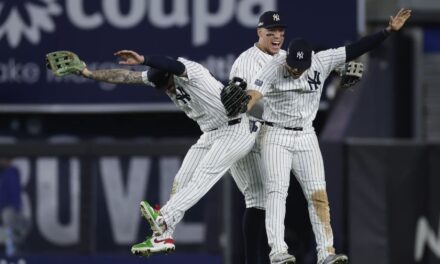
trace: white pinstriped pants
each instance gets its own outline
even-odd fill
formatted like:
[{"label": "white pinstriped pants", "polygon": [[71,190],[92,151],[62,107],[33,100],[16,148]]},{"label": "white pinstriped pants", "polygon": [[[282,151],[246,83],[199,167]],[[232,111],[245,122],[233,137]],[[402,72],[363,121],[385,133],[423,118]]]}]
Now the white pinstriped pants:
[{"label": "white pinstriped pants", "polygon": [[249,120],[243,117],[241,123],[230,126],[224,126],[216,130],[204,133],[200,138],[197,143],[190,148],[178,173],[175,178],[175,182],[173,188],[175,192],[167,203],[162,207],[161,212],[167,224],[170,234],[172,234],[177,224],[183,217],[185,212],[200,200],[220,179],[230,168],[234,163],[245,156],[252,148],[255,142],[257,132],[250,132]]},{"label": "white pinstriped pants", "polygon": [[322,260],[330,254],[334,253],[333,242],[333,235],[330,223],[330,218],[323,162],[317,138],[313,128],[306,131],[292,131],[277,127],[264,126],[261,132],[263,135],[261,144],[262,150],[263,169],[267,176],[266,187],[267,196],[266,211],[266,226],[268,239],[271,250],[270,256],[280,252],[286,252],[288,247],[284,240],[285,230],[284,224],[286,209],[286,200],[290,179],[290,172],[293,172],[301,186],[308,203],[308,209],[311,222],[317,245],[318,260]]},{"label": "white pinstriped pants", "polygon": [[265,209],[266,201],[267,198],[265,194],[264,181],[265,181],[261,166],[262,166],[260,145],[259,143],[261,136],[257,135],[256,141],[251,151],[244,157],[233,164],[230,170],[231,174],[235,181],[239,189],[244,196],[245,200],[246,208],[257,208],[263,210]]}]

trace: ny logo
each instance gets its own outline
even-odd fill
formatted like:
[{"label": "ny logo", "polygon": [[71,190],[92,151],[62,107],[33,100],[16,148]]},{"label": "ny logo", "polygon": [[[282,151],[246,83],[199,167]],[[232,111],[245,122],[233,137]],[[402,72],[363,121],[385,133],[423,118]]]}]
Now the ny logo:
[{"label": "ny logo", "polygon": [[274,14],[273,17],[274,22],[275,21],[279,21],[280,19],[279,14]]},{"label": "ny logo", "polygon": [[304,58],[304,53],[302,51],[298,51],[296,55],[297,58],[301,60]]},{"label": "ny logo", "polygon": [[176,99],[181,101],[185,104],[187,104],[188,101],[191,101],[191,99],[190,95],[186,93],[186,92],[181,86],[177,86],[176,90],[179,92],[176,94]]},{"label": "ny logo", "polygon": [[314,75],[313,80],[309,75],[308,77],[308,81],[310,88],[310,90],[318,90],[320,85],[321,85],[320,76],[320,72],[316,71],[314,71]]}]

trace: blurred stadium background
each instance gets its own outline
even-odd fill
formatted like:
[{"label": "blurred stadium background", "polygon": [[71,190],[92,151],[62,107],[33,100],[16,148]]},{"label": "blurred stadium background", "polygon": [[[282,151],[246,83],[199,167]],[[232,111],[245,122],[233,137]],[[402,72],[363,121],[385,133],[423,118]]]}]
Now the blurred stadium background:
[{"label": "blurred stadium background", "polygon": [[[146,87],[105,85],[75,77],[57,79],[44,68],[44,57],[47,52],[63,49],[75,51],[92,68],[117,67],[113,52],[122,49],[132,49],[144,54],[158,54],[187,57],[205,64],[215,76],[226,82],[233,60],[257,40],[255,26],[262,10],[279,10],[288,24],[285,46],[290,38],[301,36],[311,41],[317,49],[341,46],[366,34],[383,28],[400,7],[413,8],[413,15],[404,29],[387,40],[380,48],[361,58],[367,67],[363,79],[353,90],[339,91],[337,76],[328,80],[315,126],[319,134],[325,163],[336,249],[349,255],[351,263],[416,263],[429,264],[440,263],[440,26],[440,2],[436,0],[349,0],[327,1],[235,0],[93,0],[0,0],[0,154],[3,172],[12,167],[20,178],[21,207],[13,228],[18,241],[7,244],[8,228],[0,227],[0,264],[50,263],[213,263],[234,264],[243,263],[241,220],[244,202],[233,181],[227,176],[188,212],[175,234],[177,251],[170,255],[141,258],[130,255],[130,245],[144,239],[149,229],[138,210],[138,202],[143,198],[163,205],[168,199],[173,178],[187,149],[201,135],[197,125],[176,109],[164,95]],[[300,263],[316,263],[313,239],[305,201],[297,184],[293,179],[288,199],[286,239]],[[12,189],[0,188],[4,195]]]}]

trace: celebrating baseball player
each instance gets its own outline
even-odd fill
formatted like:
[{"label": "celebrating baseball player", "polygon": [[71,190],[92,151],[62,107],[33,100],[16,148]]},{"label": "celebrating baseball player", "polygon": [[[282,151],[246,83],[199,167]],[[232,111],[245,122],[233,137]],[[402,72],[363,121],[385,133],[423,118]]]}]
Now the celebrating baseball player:
[{"label": "celebrating baseball player", "polygon": [[[240,179],[245,181],[240,185],[247,187],[241,191],[245,194],[246,208],[243,218],[243,229],[245,245],[245,257],[246,263],[268,263],[269,259],[268,252],[270,251],[268,247],[265,224],[265,209],[266,197],[263,187],[263,179],[261,171],[261,155],[260,150],[259,137],[257,137],[257,141],[251,152],[231,167],[231,173],[235,179]],[[284,42],[284,38],[286,26],[279,12],[273,11],[266,11],[260,16],[257,27],[258,42],[242,53],[234,62],[230,72],[230,78],[239,77],[245,80],[251,81],[262,67],[276,56],[281,55],[285,55],[286,51],[281,49]],[[353,86],[362,76],[362,71],[363,67],[362,63],[350,62],[337,69],[342,77],[341,86],[347,88]],[[249,112],[251,120],[256,120],[261,121],[263,109],[263,104],[259,102]],[[280,263],[288,261],[295,261],[294,256],[286,255],[278,255],[272,260],[276,263]]]},{"label": "celebrating baseball player", "polygon": [[[220,98],[227,96],[234,102],[246,102],[250,99],[244,90],[247,84],[240,79],[235,78],[223,89],[223,85],[212,76],[206,68],[195,62],[182,58],[176,60],[161,56],[144,57],[132,51],[123,50],[114,54],[122,58],[121,64],[133,65],[143,64],[152,68],[142,72],[130,71],[125,69],[89,70],[76,54],[66,51],[53,52],[47,55],[47,64],[57,77],[69,74],[78,74],[94,80],[120,84],[146,84],[164,91],[178,107],[186,113],[188,117],[196,121],[203,133],[197,142],[189,150],[174,180],[172,197],[160,211],[154,209],[146,202],[141,202],[141,212],[146,217],[153,229],[153,235],[143,242],[133,246],[131,251],[135,254],[146,255],[153,253],[174,251],[175,247],[172,235],[177,224],[183,217],[184,213],[206,194],[211,187],[230,169],[231,165],[248,153],[254,145],[256,136],[261,126],[255,122],[250,122],[246,115],[246,107],[226,113]],[[236,180],[238,184],[245,181]],[[239,185],[240,190],[246,189]],[[239,87],[238,91],[232,87]]]},{"label": "celebrating baseball player", "polygon": [[[342,254],[335,254],[326,187],[323,162],[315,132],[312,124],[317,112],[324,82],[332,70],[341,65],[356,58],[380,45],[392,32],[400,30],[411,15],[411,10],[401,9],[395,17],[390,17],[389,24],[385,29],[377,33],[369,35],[351,44],[335,49],[330,49],[314,53],[310,45],[303,39],[295,39],[290,42],[287,53],[277,56],[263,67],[249,87],[248,94],[252,97],[247,106],[251,109],[264,96],[264,112],[263,117],[265,124],[262,129],[261,147],[264,172],[267,178],[265,186],[267,192],[266,215],[266,226],[268,239],[271,249],[270,258],[272,263],[295,263],[294,258],[288,252],[288,247],[284,240],[284,232],[285,204],[291,170],[297,178],[308,202],[309,214],[317,245],[318,264],[347,263],[349,258]],[[234,106],[225,104],[226,111],[231,111]],[[242,105],[238,102],[235,107],[242,109]]]},{"label": "celebrating baseball player", "polygon": [[[246,184],[241,184],[247,188],[241,191],[245,194],[246,208],[243,218],[243,226],[245,257],[245,264],[262,263],[269,263],[268,254],[270,250],[268,246],[265,225],[265,209],[266,197],[263,184],[264,179],[262,175],[260,149],[258,139],[252,150],[244,158],[240,160],[231,167],[231,173],[234,178],[243,179]],[[240,54],[233,64],[230,73],[230,78],[239,77],[245,80],[251,81],[257,72],[278,53],[284,54],[285,50],[281,50],[284,40],[285,25],[279,13],[274,11],[267,11],[260,16],[257,27],[258,41],[250,48]],[[262,104],[259,104],[250,114],[249,118],[253,120],[260,120],[262,112]]]}]

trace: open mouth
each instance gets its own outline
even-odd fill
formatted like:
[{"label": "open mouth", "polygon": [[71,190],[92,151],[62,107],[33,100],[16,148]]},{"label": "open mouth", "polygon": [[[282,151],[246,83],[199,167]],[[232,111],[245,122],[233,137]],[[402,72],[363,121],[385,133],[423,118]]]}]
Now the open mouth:
[{"label": "open mouth", "polygon": [[282,43],[278,41],[274,41],[271,43],[274,48],[280,48],[281,44]]}]

